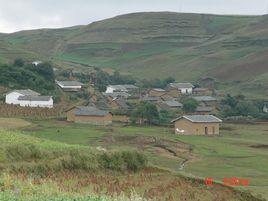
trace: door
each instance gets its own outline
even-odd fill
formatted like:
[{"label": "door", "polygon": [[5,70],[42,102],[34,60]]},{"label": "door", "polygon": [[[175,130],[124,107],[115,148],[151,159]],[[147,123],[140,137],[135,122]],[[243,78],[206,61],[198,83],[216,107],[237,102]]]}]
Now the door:
[{"label": "door", "polygon": [[205,135],[208,135],[208,127],[205,127]]}]

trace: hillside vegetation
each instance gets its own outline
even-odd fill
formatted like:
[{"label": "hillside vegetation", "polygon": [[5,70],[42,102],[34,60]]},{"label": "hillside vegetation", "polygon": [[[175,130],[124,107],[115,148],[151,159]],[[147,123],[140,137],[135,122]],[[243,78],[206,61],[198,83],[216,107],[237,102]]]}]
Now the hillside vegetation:
[{"label": "hillside vegetation", "polygon": [[132,74],[140,78],[155,78],[173,76],[180,81],[197,81],[205,77],[213,77],[220,83],[224,82],[225,90],[238,92],[245,91],[251,93],[263,93],[263,89],[268,90],[267,68],[266,68],[268,48],[268,16],[224,16],[193,14],[184,14],[165,12],[156,12],[154,13],[137,13],[125,15],[93,23],[89,25],[60,29],[48,29],[29,31],[24,31],[0,36],[1,47],[0,52],[0,62],[15,58],[19,56],[33,59],[37,57],[41,59],[50,59],[54,62],[64,67],[79,64],[89,67],[97,67],[117,69],[125,73]]}]

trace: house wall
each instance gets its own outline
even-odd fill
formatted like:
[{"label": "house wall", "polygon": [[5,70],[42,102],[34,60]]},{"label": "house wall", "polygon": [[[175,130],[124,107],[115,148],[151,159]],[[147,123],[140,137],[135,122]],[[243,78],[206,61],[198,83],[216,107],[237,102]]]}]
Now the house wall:
[{"label": "house wall", "polygon": [[150,90],[148,94],[150,95],[148,96],[155,96],[159,97],[165,94],[167,92],[163,92],[152,90]]},{"label": "house wall", "polygon": [[130,122],[130,118],[126,115],[113,115],[113,118],[112,118],[114,122],[118,122],[129,123]]},{"label": "house wall", "polygon": [[22,96],[24,95],[16,92],[13,92],[6,95],[6,101],[5,99],[6,104],[13,104],[18,105],[20,103],[18,99],[20,95],[21,96]]},{"label": "house wall", "polygon": [[[207,135],[218,135],[219,133],[219,123],[194,123],[186,119],[182,118],[175,122],[175,134],[192,135],[206,135],[205,130],[206,126],[207,128]],[[177,129],[181,130],[180,131],[184,130],[184,132],[178,132]]]},{"label": "house wall", "polygon": [[52,98],[48,101],[27,101],[21,100],[19,101],[19,105],[23,107],[36,107],[49,108],[53,108],[53,100]]},{"label": "house wall", "polygon": [[181,91],[182,94],[192,94],[192,90],[194,89],[191,88],[181,88],[177,90]]},{"label": "house wall", "polygon": [[178,97],[182,94],[181,93],[178,89],[174,88],[170,88],[167,92],[168,95],[172,97]]},{"label": "house wall", "polygon": [[112,121],[113,115],[111,114],[110,113],[105,116],[78,116],[74,114],[75,108],[67,112],[67,121],[78,123],[86,123],[96,125],[108,125],[112,123]]}]

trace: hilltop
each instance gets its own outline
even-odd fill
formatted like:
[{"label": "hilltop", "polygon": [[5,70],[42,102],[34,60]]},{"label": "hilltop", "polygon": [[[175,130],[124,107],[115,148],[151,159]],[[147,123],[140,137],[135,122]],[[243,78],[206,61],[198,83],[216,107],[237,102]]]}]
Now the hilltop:
[{"label": "hilltop", "polygon": [[262,94],[268,90],[267,68],[266,68],[268,49],[268,16],[226,16],[164,12],[153,12],[149,13],[136,13],[123,15],[89,24],[90,25],[58,29],[45,29],[20,32],[0,35],[0,62],[6,62],[18,57],[23,57],[27,59],[34,59],[38,58],[52,61],[62,67],[68,67],[79,64],[88,67],[96,67],[119,70],[124,73],[131,74],[139,78],[157,78],[172,76],[181,81],[188,81],[197,82],[204,78],[210,77],[216,80],[218,84],[228,92],[233,91],[238,93],[242,91],[249,93]]}]

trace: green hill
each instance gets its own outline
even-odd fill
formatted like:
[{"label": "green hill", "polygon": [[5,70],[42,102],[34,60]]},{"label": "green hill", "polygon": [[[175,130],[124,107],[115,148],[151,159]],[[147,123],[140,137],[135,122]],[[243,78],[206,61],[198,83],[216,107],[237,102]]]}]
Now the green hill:
[{"label": "green hill", "polygon": [[214,15],[161,12],[153,12],[151,13],[137,13],[124,15],[101,21],[95,22],[86,26],[81,26],[59,29],[48,29],[28,31],[24,31],[6,35],[0,35],[0,62],[19,57],[49,59],[62,66],[66,67],[71,66],[75,63],[98,67],[116,69],[140,78],[155,78],[173,76],[180,81],[197,81],[205,77],[212,77],[224,84],[224,90],[238,92],[245,91],[249,93],[263,94],[263,90],[268,90],[267,68],[266,68],[268,48],[268,16],[220,16]]}]

